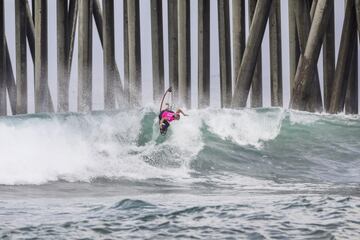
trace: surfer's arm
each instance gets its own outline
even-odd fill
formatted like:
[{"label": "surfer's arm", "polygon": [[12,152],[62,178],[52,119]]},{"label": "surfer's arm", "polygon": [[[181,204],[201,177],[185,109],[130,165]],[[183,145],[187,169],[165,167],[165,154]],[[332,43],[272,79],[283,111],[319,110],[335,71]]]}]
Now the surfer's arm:
[{"label": "surfer's arm", "polygon": [[177,109],[176,112],[176,113],[180,113],[184,115],[184,116],[188,116],[188,115],[184,113],[181,109]]}]

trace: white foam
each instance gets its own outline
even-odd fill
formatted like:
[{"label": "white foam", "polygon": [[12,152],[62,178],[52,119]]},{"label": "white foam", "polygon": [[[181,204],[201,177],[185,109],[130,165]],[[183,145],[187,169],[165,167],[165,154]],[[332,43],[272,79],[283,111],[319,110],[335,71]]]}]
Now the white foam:
[{"label": "white foam", "polygon": [[[145,150],[141,154],[143,158],[150,159],[156,158],[159,162],[157,163],[163,167],[161,176],[175,176],[180,177],[185,181],[189,179],[189,174],[192,170],[190,168],[190,163],[197,155],[200,152],[204,145],[201,132],[202,121],[195,115],[196,111],[190,111],[187,117],[182,116],[180,121],[173,121],[167,133],[166,137],[159,136],[158,119],[156,118],[153,125],[153,140],[145,146]],[[155,142],[159,138],[166,138],[166,140],[159,144]],[[179,167],[164,167],[164,165],[174,165]]]},{"label": "white foam", "polygon": [[69,130],[60,125],[55,121],[43,121],[31,120],[15,127],[6,125],[2,123],[0,125],[0,143],[1,149],[0,154],[1,158],[0,163],[0,184],[22,184],[31,183],[36,184],[57,179],[59,175],[66,175],[76,172],[83,171],[85,165],[89,165],[88,159],[91,159],[91,149],[87,142],[80,135],[72,134],[69,138]]},{"label": "white foam", "polygon": [[[138,144],[143,118],[158,110],[148,107],[142,110],[128,111],[110,115],[103,113],[91,115],[69,115],[47,118],[29,117],[0,120],[0,184],[40,184],[61,179],[69,181],[90,181],[96,177],[141,179],[162,178],[172,181],[200,181],[191,177],[192,170],[190,164],[204,147],[203,131],[204,123],[208,126],[209,130],[223,139],[228,139],[237,144],[261,147],[263,141],[274,139],[279,133],[283,114],[282,110],[259,112],[250,109],[240,110],[220,110],[210,109],[189,111],[189,116],[173,122],[164,141],[159,141],[164,136],[159,136],[157,117],[152,120],[147,116],[147,121],[153,121],[153,128],[152,139],[143,145]],[[150,126],[148,122],[146,127]]]},{"label": "white foam", "polygon": [[323,114],[317,113],[312,113],[294,110],[290,110],[292,111],[289,111],[289,119],[291,124],[303,124],[307,125],[312,124],[320,120],[322,115]]},{"label": "white foam", "polygon": [[282,109],[277,109],[264,113],[252,109],[236,110],[224,109],[226,110],[219,110],[205,111],[202,113],[202,117],[210,129],[209,130],[225,140],[230,140],[239,145],[250,145],[261,149],[263,142],[274,139],[279,133],[284,115]]},{"label": "white foam", "polygon": [[[78,115],[68,116],[65,120],[60,117],[43,119],[39,118],[34,118],[0,121],[0,184],[40,184],[61,179],[69,181],[89,181],[97,177],[143,179],[154,178],[181,179],[187,181],[189,177],[189,163],[201,148],[200,122],[193,122],[185,118],[181,122],[172,124],[172,128],[168,140],[158,145],[155,140],[158,136],[158,128],[154,129],[154,140],[143,146],[138,146],[137,142],[141,128],[141,122],[144,116],[150,109],[139,111],[122,112],[112,116],[104,114],[80,116]],[[145,161],[148,156],[162,155],[164,150],[170,151],[174,160],[178,162],[177,167],[159,166]]]}]

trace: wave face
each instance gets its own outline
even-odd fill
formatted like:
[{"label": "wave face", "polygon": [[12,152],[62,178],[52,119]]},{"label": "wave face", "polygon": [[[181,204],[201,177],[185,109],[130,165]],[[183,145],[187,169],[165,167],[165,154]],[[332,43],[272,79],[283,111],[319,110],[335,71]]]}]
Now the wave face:
[{"label": "wave face", "polygon": [[190,116],[173,123],[165,137],[159,135],[157,124],[157,112],[151,107],[121,112],[97,112],[87,115],[79,114],[33,115],[6,117],[0,119],[0,184],[5,185],[43,184],[56,181],[79,182],[108,181],[148,182],[155,179],[182,184],[221,184],[237,186],[277,183],[305,183],[360,184],[360,118],[356,116],[310,114],[274,108],[234,110],[221,109],[189,110]]}]

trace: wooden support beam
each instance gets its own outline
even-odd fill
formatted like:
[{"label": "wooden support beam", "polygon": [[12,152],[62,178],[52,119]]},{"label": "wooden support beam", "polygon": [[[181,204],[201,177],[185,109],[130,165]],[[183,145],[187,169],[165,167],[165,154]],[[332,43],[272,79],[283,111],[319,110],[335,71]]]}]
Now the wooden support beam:
[{"label": "wooden support beam", "polygon": [[32,13],[32,18],[33,22],[32,20],[33,24],[35,21],[35,1],[37,0],[31,0],[32,11],[33,15]]},{"label": "wooden support beam", "polygon": [[92,110],[92,15],[93,9],[92,11],[93,0],[79,0],[79,18],[78,41],[78,112],[88,112]]},{"label": "wooden support beam", "polygon": [[313,22],[307,39],[306,46],[304,53],[300,57],[298,67],[296,72],[295,81],[291,103],[291,107],[295,109],[301,110],[314,111],[312,110],[319,111],[316,107],[312,105],[309,99],[312,94],[311,90],[313,89],[313,81],[318,59],[325,30],[328,23],[332,5],[328,3],[332,0],[319,0],[316,8]]},{"label": "wooden support beam", "polygon": [[66,89],[64,100],[64,111],[69,111],[69,93],[70,79],[72,64],[74,47],[75,39],[75,34],[77,25],[78,11],[78,0],[70,0],[69,5],[67,16],[68,20],[67,33],[67,38],[68,40],[66,42],[67,46],[66,47],[67,51],[66,56],[66,67],[65,72],[66,84],[65,91]]},{"label": "wooden support beam", "polygon": [[251,25],[247,43],[239,72],[237,79],[234,93],[231,105],[236,108],[241,107],[245,107],[249,92],[250,87],[256,64],[258,55],[260,49],[264,34],[272,3],[272,0],[266,1],[259,1],[256,7],[253,18],[254,20]]},{"label": "wooden support beam", "polygon": [[177,0],[168,0],[168,35],[169,57],[169,82],[173,89],[173,101],[176,102],[178,101],[178,86],[179,82],[178,77],[178,22],[177,24],[178,19],[177,17],[178,11]]},{"label": "wooden support beam", "polygon": [[221,107],[229,108],[231,105],[232,90],[231,67],[231,56],[230,33],[230,27],[229,0],[218,0],[218,11],[219,33],[219,50],[220,72],[220,79],[221,101]]},{"label": "wooden support beam", "polygon": [[162,0],[151,0],[151,32],[152,54],[152,59],[153,81],[153,98],[154,102],[160,101],[161,97],[164,92],[164,67],[163,32],[163,23],[162,16],[163,18],[162,9]]},{"label": "wooden support beam", "polygon": [[352,57],[350,66],[350,70],[348,83],[345,101],[345,113],[348,114],[358,114],[358,67],[357,69],[358,63],[358,45],[356,39],[355,40],[354,49],[352,53]]},{"label": "wooden support beam", "polygon": [[359,40],[360,42],[360,0],[355,0],[356,17],[357,25]]},{"label": "wooden support beam", "polygon": [[57,13],[57,79],[58,99],[57,112],[65,112],[69,110],[68,101],[68,88],[66,74],[67,63],[68,55],[67,57],[68,49],[68,40],[69,42],[68,35],[68,0],[57,0],[57,7],[56,5]]},{"label": "wooden support beam", "polygon": [[68,34],[68,39],[67,43],[68,45],[66,48],[68,52],[67,55],[67,70],[66,68],[68,80],[70,79],[71,68],[72,64],[74,45],[75,39],[75,35],[77,23],[78,13],[78,0],[70,0],[68,12],[68,24],[67,28]]},{"label": "wooden support beam", "polygon": [[78,12],[78,0],[69,0],[69,4],[67,0],[57,0],[57,24],[58,58],[58,101],[57,112],[65,112],[69,111],[69,90],[71,69],[73,54]]},{"label": "wooden support beam", "polygon": [[198,108],[204,108],[210,106],[210,0],[199,0],[198,3]]},{"label": "wooden support beam", "polygon": [[[104,24],[103,17],[99,0],[93,0],[93,14],[97,30],[102,48],[104,49],[103,42],[103,26]],[[125,102],[125,98],[122,84],[120,75],[117,64],[115,59],[114,72],[115,78],[114,82],[115,98],[118,105],[118,107],[123,107],[123,106]],[[126,0],[124,2],[124,7],[126,4]]]},{"label": "wooden support beam", "polygon": [[[314,106],[312,110],[312,111],[316,111],[320,112],[323,111],[323,105],[321,93],[320,83],[319,72],[318,74],[317,63],[316,65],[314,78],[311,89],[311,94],[309,102]],[[316,8],[318,1],[319,0],[308,0],[308,5],[306,6],[311,6],[310,9],[310,24],[308,30],[309,31],[310,31],[310,27],[314,17]],[[333,9],[333,6],[329,7]],[[332,2],[333,3],[328,3],[330,4],[334,3]],[[330,21],[330,16],[329,19]]]},{"label": "wooden support beam", "polygon": [[26,0],[15,0],[15,24],[16,32],[15,30],[16,40],[16,75],[17,97],[17,105],[16,114],[26,114],[27,112],[27,67],[26,30]]},{"label": "wooden support beam", "polygon": [[179,52],[178,58],[179,68],[178,66],[179,74],[179,103],[187,107],[187,108],[191,108],[191,67],[190,44],[190,0],[178,0],[178,54]]},{"label": "wooden support beam", "polygon": [[103,0],[103,13],[104,19],[103,26],[103,38],[104,70],[104,103],[105,109],[115,109],[115,87],[114,89],[115,83],[115,49],[114,26],[114,0]]},{"label": "wooden support beam", "polygon": [[129,78],[129,45],[128,40],[129,38],[128,21],[127,4],[128,0],[123,0],[123,16],[124,40],[124,93],[125,101],[128,106],[130,105],[130,101]]},{"label": "wooden support beam", "polygon": [[142,91],[141,80],[141,55],[140,32],[140,25],[139,4],[139,0],[128,0],[127,4],[128,24],[128,34],[129,56],[129,80],[130,102],[130,106],[139,106],[142,101],[141,95]]},{"label": "wooden support beam", "polygon": [[309,1],[296,1],[294,4],[295,19],[296,21],[297,31],[299,42],[299,46],[301,54],[304,54],[309,34],[311,26],[311,21],[310,10]]},{"label": "wooden support beam", "polygon": [[47,25],[47,0],[35,0],[35,112],[49,112],[53,110],[49,108],[50,100],[47,94],[48,92],[48,60]]},{"label": "wooden support beam", "polygon": [[326,28],[323,45],[323,87],[324,101],[324,105],[325,111],[329,112],[332,89],[335,73],[335,39],[334,16],[334,2],[330,0],[331,7],[332,9],[330,13],[329,22],[328,26]]},{"label": "wooden support beam", "polygon": [[5,14],[4,7],[4,1],[0,0],[0,114],[1,116],[6,115],[7,115],[7,111],[6,90],[6,49],[5,45],[6,41],[5,34],[5,21],[4,12]]},{"label": "wooden support beam", "polygon": [[309,4],[309,6],[311,6],[310,10],[310,14],[311,20],[312,22],[315,13],[317,2],[318,4],[318,0],[308,0]]},{"label": "wooden support beam", "polygon": [[5,38],[6,60],[6,65],[5,63],[6,69],[6,86],[8,93],[10,101],[11,111],[14,116],[16,114],[17,102],[17,89],[11,61],[8,46]]},{"label": "wooden support beam", "polygon": [[289,24],[289,44],[290,76],[290,95],[292,98],[292,92],[294,85],[294,79],[298,62],[300,55],[299,41],[297,33],[297,29],[295,15],[294,8],[295,2],[298,0],[289,0],[288,2]]},{"label": "wooden support beam", "polygon": [[[35,50],[36,46],[35,45],[35,28],[34,24],[35,18],[35,14],[31,14],[30,8],[27,0],[26,1],[26,20],[27,18],[26,25],[26,33],[30,50],[31,56],[34,64],[35,66]],[[47,81],[46,83],[46,88],[45,93],[47,101],[48,106],[47,107],[51,113],[52,111],[53,113],[54,109],[53,103],[49,88]],[[33,13],[35,13],[35,2],[37,0],[32,1]],[[35,75],[34,77],[34,86],[35,84]],[[36,74],[35,72],[34,75]]]},{"label": "wooden support beam", "polygon": [[[311,1],[296,1],[294,5],[295,16],[299,42],[299,44],[301,55],[300,59],[305,53],[307,43],[311,25],[312,18],[310,8]],[[306,100],[302,103],[301,110],[304,110],[312,112],[318,111],[318,112],[322,111],[322,103],[321,92],[320,88],[319,77],[317,69],[317,60],[314,64],[314,74],[310,82],[311,85],[310,90],[307,94],[308,96]],[[313,7],[315,4],[315,2],[312,2]]]},{"label": "wooden support beam", "polygon": [[[252,80],[251,87],[251,91],[250,106],[255,108],[258,107],[262,107],[262,99],[263,101],[262,94],[262,62],[261,45],[260,47],[258,57],[257,56],[257,61],[254,74]],[[254,13],[258,0],[249,0],[249,20],[251,26],[251,24],[253,19]]]},{"label": "wooden support beam", "polygon": [[337,63],[335,71],[335,76],[333,84],[329,112],[334,113],[342,112],[344,108],[344,105],[346,93],[350,70],[351,60],[356,38],[353,36],[356,36],[356,16],[354,0],[347,0],[345,10],[345,15],[342,32],[338,56]]},{"label": "wooden support beam", "polygon": [[98,33],[100,40],[101,45],[103,46],[103,28],[104,24],[103,21],[103,17],[100,2],[100,0],[93,0],[93,14],[96,26],[97,27]]},{"label": "wooden support beam", "polygon": [[280,0],[273,0],[273,1],[270,13],[269,22],[269,27],[270,49],[270,67],[271,89],[271,106],[278,106],[283,107],[282,86],[282,68],[281,35],[281,19]]},{"label": "wooden support beam", "polygon": [[232,3],[232,37],[233,59],[233,84],[235,84],[236,80],[244,53],[246,44],[246,40],[245,36],[246,32],[245,19],[245,0],[233,0]]},{"label": "wooden support beam", "polygon": [[35,61],[35,30],[33,16],[31,13],[28,1],[26,0],[26,21],[27,27],[26,25],[28,43],[33,61],[34,63]]}]

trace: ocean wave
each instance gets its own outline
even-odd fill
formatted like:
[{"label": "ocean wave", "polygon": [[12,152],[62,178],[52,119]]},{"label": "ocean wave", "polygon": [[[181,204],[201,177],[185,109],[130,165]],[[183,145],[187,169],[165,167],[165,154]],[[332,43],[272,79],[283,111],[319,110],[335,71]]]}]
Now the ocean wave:
[{"label": "ocean wave", "polygon": [[313,114],[274,108],[233,110],[227,109],[215,109],[189,110],[189,117],[182,117],[180,121],[174,122],[165,137],[158,133],[156,108],[148,107],[134,110],[115,112],[96,112],[89,114],[38,114],[0,118],[0,184],[12,185],[17,184],[42,184],[52,181],[64,180],[71,182],[81,181],[90,182],[96,178],[141,180],[154,179],[188,183],[199,181],[201,177],[208,179],[211,175],[226,176],[236,174],[245,177],[275,181],[307,181],[308,179],[322,181],[359,182],[360,120],[355,116]]}]

